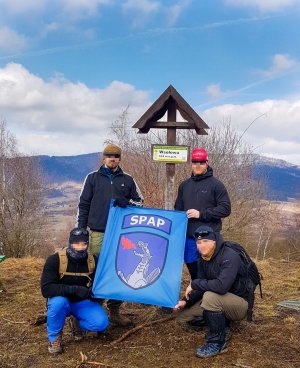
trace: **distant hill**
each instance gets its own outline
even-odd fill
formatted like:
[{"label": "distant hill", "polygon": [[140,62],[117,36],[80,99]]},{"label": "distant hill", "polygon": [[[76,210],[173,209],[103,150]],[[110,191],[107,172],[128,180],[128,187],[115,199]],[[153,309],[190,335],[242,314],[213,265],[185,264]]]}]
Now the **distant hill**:
[{"label": "distant hill", "polygon": [[82,182],[87,174],[92,171],[97,170],[99,167],[101,155],[100,153],[92,153],[88,154],[85,154],[73,156],[45,156],[47,155],[36,156],[41,165],[44,172],[46,176],[46,180],[50,182],[61,183],[67,181]]},{"label": "distant hill", "polygon": [[[300,166],[294,165],[282,160],[272,159],[262,156],[257,156],[253,174],[254,178],[263,175],[265,178],[267,186],[267,199],[283,201],[294,198],[300,198]],[[62,183],[66,181],[82,182],[87,174],[92,171],[97,170],[100,164],[101,153],[95,153],[85,154],[74,156],[48,156],[44,155],[35,157],[38,159],[49,182]]]},{"label": "distant hill", "polygon": [[294,165],[283,160],[269,158],[262,156],[258,156],[255,165],[253,174],[254,178],[262,175],[265,177],[267,188],[267,199],[277,200],[282,201],[286,201],[290,199],[300,198],[300,166]]}]

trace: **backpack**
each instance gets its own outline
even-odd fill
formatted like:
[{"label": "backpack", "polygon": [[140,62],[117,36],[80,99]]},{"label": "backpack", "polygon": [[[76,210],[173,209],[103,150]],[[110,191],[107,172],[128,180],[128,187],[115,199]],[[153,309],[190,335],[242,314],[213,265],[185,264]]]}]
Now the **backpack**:
[{"label": "backpack", "polygon": [[242,276],[246,278],[246,289],[248,293],[248,304],[247,317],[247,321],[252,321],[254,301],[255,299],[255,289],[259,284],[261,298],[263,297],[262,292],[262,287],[261,282],[263,278],[262,274],[259,272],[257,267],[255,263],[248,254],[244,248],[244,247],[237,243],[233,242],[224,242],[224,246],[233,249],[237,253],[238,253],[240,257],[242,262],[243,274]]},{"label": "backpack", "polygon": [[61,280],[65,275],[76,276],[80,276],[87,277],[89,281],[87,287],[90,287],[91,285],[92,280],[90,276],[94,273],[95,269],[95,263],[94,256],[90,253],[88,251],[88,257],[87,261],[88,265],[88,272],[84,273],[67,272],[68,260],[66,250],[68,249],[65,247],[60,249],[59,248],[56,252],[59,256],[59,276]]}]

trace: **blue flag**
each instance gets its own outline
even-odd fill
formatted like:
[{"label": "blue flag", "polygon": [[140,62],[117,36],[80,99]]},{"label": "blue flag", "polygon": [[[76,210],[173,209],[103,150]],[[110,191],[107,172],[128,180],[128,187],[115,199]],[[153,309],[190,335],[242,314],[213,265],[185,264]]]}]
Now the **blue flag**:
[{"label": "blue flag", "polygon": [[180,290],[187,222],[187,217],[185,212],[127,206],[127,208],[111,207],[96,272],[93,288],[93,293],[97,298],[114,299],[170,307],[174,307],[178,301]]}]

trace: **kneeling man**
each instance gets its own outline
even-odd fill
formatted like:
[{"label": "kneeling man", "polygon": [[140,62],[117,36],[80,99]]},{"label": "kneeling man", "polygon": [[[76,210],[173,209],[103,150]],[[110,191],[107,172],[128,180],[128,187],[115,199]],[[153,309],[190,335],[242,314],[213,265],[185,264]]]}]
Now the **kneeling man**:
[{"label": "kneeling man", "polygon": [[102,332],[108,327],[109,323],[106,313],[99,304],[91,299],[92,295],[91,290],[92,284],[94,277],[97,258],[88,253],[89,235],[87,230],[79,228],[75,228],[70,232],[69,243],[67,247],[48,257],[45,263],[41,279],[41,289],[43,297],[48,298],[47,309],[47,329],[49,344],[48,349],[50,353],[55,354],[62,353],[62,333],[65,323],[66,317],[73,316],[75,321],[78,321],[80,329],[84,331],[95,331]]},{"label": "kneeling man", "polygon": [[244,319],[247,315],[248,303],[248,292],[246,287],[245,278],[241,272],[243,268],[239,254],[229,247],[226,247],[219,235],[211,227],[205,226],[199,226],[194,234],[198,250],[200,254],[200,258],[198,262],[198,273],[197,278],[193,280],[187,288],[183,300],[179,301],[174,310],[179,311],[178,315],[179,321],[188,323],[194,325],[204,323],[209,327],[206,336],[206,344],[196,349],[196,356],[201,357],[210,357],[227,351],[226,341],[229,337],[231,321],[236,321]]}]

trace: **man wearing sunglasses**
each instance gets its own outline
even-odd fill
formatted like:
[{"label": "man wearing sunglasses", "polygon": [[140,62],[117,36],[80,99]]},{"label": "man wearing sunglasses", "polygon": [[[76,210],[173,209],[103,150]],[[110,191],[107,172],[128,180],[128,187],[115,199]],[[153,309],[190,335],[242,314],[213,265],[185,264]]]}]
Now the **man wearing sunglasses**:
[{"label": "man wearing sunglasses", "polygon": [[[143,201],[143,197],[134,179],[120,168],[121,154],[121,150],[117,145],[109,144],[103,149],[103,164],[98,171],[95,171],[87,175],[83,187],[80,197],[78,208],[77,226],[84,228],[89,227],[90,233],[90,247],[93,254],[98,255],[100,251],[107,222],[111,199],[115,199],[114,205],[125,207],[129,204],[137,206],[141,206]],[[110,316],[110,321],[113,325],[128,326],[131,322],[127,317],[121,316],[119,312],[122,301],[108,300],[107,305]]]},{"label": "man wearing sunglasses", "polygon": [[192,174],[190,178],[184,181],[179,185],[177,198],[174,205],[175,210],[186,211],[188,219],[188,223],[185,247],[184,259],[190,274],[192,281],[197,275],[197,261],[199,256],[194,237],[195,230],[201,225],[205,225],[210,226],[216,233],[221,233],[222,225],[222,219],[230,215],[231,209],[231,203],[226,189],[223,183],[213,176],[213,170],[209,165],[207,152],[202,148],[195,148],[192,152],[191,158],[192,164]]},{"label": "man wearing sunglasses", "polygon": [[247,288],[247,272],[243,269],[243,265],[239,254],[231,248],[226,246],[219,233],[214,232],[212,228],[207,226],[201,226],[195,230],[194,234],[197,246],[201,256],[198,262],[198,270],[197,278],[192,281],[185,291],[185,297],[176,304],[175,310],[179,311],[178,316],[179,321],[187,324],[191,327],[207,325],[206,342],[203,346],[196,348],[196,357],[208,357],[227,352],[227,347],[226,343],[229,339],[230,335],[230,327],[231,321],[238,321],[244,319],[247,315],[249,292]]},{"label": "man wearing sunglasses", "polygon": [[75,228],[70,233],[68,247],[60,250],[47,258],[41,278],[41,287],[42,295],[48,299],[47,304],[47,329],[49,344],[48,350],[52,354],[59,354],[63,352],[62,343],[62,333],[65,323],[66,317],[71,316],[70,322],[75,317],[80,327],[81,331],[92,331],[103,332],[108,326],[109,322],[106,314],[102,307],[96,302],[91,299],[92,295],[91,290],[95,272],[95,266],[98,258],[88,253],[89,237],[89,232],[85,229]]}]

